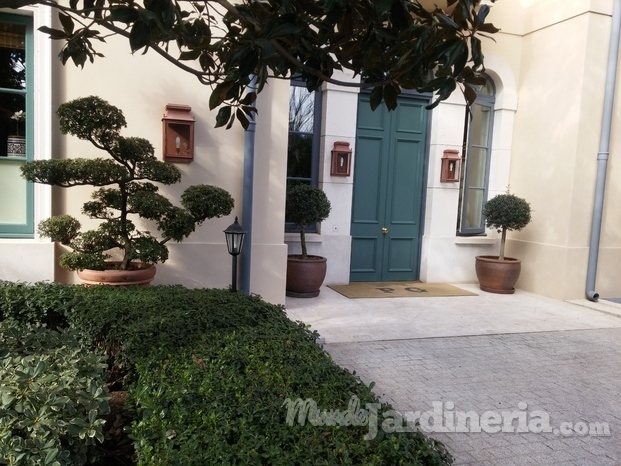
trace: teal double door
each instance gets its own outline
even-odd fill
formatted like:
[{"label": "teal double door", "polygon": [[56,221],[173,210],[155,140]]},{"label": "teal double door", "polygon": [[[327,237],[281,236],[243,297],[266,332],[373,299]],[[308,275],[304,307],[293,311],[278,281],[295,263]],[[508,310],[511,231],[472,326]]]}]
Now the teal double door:
[{"label": "teal double door", "polygon": [[390,112],[382,105],[373,112],[370,108],[368,95],[362,93],[359,98],[351,228],[352,243],[350,281],[392,281],[415,280],[419,279],[419,272],[425,168],[425,156],[427,149],[427,100],[401,97],[396,110]]}]

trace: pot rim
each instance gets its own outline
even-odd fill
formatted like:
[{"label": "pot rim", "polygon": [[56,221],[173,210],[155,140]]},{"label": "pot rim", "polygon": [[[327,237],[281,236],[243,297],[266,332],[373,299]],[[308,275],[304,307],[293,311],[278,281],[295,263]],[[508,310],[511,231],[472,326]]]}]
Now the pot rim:
[{"label": "pot rim", "polygon": [[505,256],[504,260],[500,260],[498,255],[482,255],[474,257],[478,261],[498,263],[502,264],[503,263],[509,263],[514,264],[521,263],[521,260],[519,259]]},{"label": "pot rim", "polygon": [[[122,270],[114,268],[107,268],[103,270],[93,269],[86,269],[76,270],[76,272],[88,271],[97,272],[104,272],[110,274],[115,273],[119,273],[136,272],[148,270],[156,270],[155,264],[151,263],[144,263],[137,261],[133,261],[129,264],[133,264],[137,267],[126,270]],[[106,261],[106,264],[120,264],[122,261]]]},{"label": "pot rim", "polygon": [[327,258],[322,256],[314,255],[307,255],[307,257],[303,259],[301,254],[289,254],[287,257],[288,260],[298,262],[323,262],[327,261]]}]

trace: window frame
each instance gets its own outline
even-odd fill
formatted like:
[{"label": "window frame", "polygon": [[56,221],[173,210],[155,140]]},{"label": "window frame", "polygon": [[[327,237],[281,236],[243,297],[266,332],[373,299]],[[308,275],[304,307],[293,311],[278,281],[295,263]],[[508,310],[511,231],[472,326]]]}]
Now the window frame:
[{"label": "window frame", "polygon": [[[319,182],[320,148],[321,138],[322,106],[323,92],[321,88],[314,91],[314,112],[312,140],[311,167],[311,178],[297,177],[291,177],[286,174],[286,187],[292,181],[310,182],[311,185],[318,186]],[[299,232],[299,227],[295,226],[292,222],[285,222],[285,232]],[[306,83],[299,79],[294,78],[290,80],[290,86],[301,87],[306,88]],[[318,228],[314,225],[306,228],[306,232],[316,232]],[[291,131],[288,130],[288,140],[290,134],[311,134],[307,132]],[[287,151],[287,166],[288,164],[288,149]]]},{"label": "window frame", "polygon": [[[486,227],[486,218],[481,214],[481,222],[479,226],[475,227],[464,227],[469,197],[469,190],[474,189],[483,190],[481,210],[487,200],[489,191],[489,179],[491,160],[494,123],[496,89],[491,78],[486,76],[487,82],[491,90],[491,94],[483,94],[477,91],[477,96],[475,102],[471,105],[488,108],[490,113],[487,131],[487,138],[486,145],[473,144],[473,134],[472,113],[470,109],[466,107],[465,123],[466,127],[464,131],[464,150],[465,156],[463,162],[464,169],[462,175],[460,186],[460,194],[459,209],[457,231],[457,236],[468,236],[485,235]],[[473,149],[486,149],[484,183],[482,188],[474,187],[470,188],[470,181],[472,176],[471,157]]]},{"label": "window frame", "polygon": [[[32,16],[0,12],[0,21],[9,23],[25,25],[26,83],[25,90],[1,88],[1,92],[6,93],[21,94],[25,96],[26,128],[26,158],[6,157],[0,157],[0,168],[4,163],[26,162],[34,159],[34,81],[35,77],[34,58],[34,29]],[[34,238],[34,183],[26,182],[26,222],[21,224],[14,224],[0,223],[0,238]]]}]

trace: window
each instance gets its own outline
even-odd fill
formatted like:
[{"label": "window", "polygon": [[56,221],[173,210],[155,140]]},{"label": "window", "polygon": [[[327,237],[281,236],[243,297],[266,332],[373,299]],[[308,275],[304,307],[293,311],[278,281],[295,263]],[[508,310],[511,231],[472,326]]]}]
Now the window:
[{"label": "window", "polygon": [[33,205],[34,187],[21,177],[20,167],[33,157],[33,107],[32,88],[33,66],[33,31],[31,17],[0,14],[0,118],[2,122],[0,129],[0,237],[32,237],[34,233]]},{"label": "window", "polygon": [[[318,185],[319,152],[321,116],[321,91],[309,92],[302,81],[291,80],[290,90],[288,141],[287,177],[287,187],[293,183],[302,183]],[[292,230],[291,226],[288,221],[287,230]]]},{"label": "window", "polygon": [[493,123],[494,101],[495,90],[489,78],[486,85],[477,90],[477,99],[470,109],[466,110],[464,137],[464,146],[466,154],[465,161],[465,169],[462,174],[460,190],[460,211],[458,217],[458,234],[465,235],[476,235],[485,233],[485,220],[482,215],[483,205],[487,200]]}]

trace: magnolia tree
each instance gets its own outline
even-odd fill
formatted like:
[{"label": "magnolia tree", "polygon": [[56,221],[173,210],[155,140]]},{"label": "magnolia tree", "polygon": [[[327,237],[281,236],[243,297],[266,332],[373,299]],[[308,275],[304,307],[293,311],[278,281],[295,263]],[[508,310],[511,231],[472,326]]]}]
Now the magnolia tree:
[{"label": "magnolia tree", "polygon": [[[222,0],[3,0],[3,6],[16,8],[36,4],[50,6],[58,10],[60,28],[39,28],[51,38],[65,42],[59,55],[63,64],[70,60],[81,67],[98,56],[97,45],[112,34],[127,38],[132,52],[152,50],[184,71],[195,75],[200,82],[212,87],[210,108],[219,108],[215,125],[230,127],[236,118],[246,129],[256,110],[253,103],[269,79],[298,77],[304,80],[309,91],[317,90],[323,82],[371,89],[371,105],[374,109],[384,101],[389,110],[397,106],[397,97],[404,88],[423,92],[437,92],[432,107],[445,99],[459,86],[470,104],[475,98],[474,86],[484,84],[481,75],[484,60],[480,37],[499,31],[491,24],[485,22],[491,7],[479,0],[446,0],[447,8],[426,9],[416,0],[245,0],[233,2]],[[333,77],[336,70],[347,70],[360,78],[360,83],[341,82]]]}]

